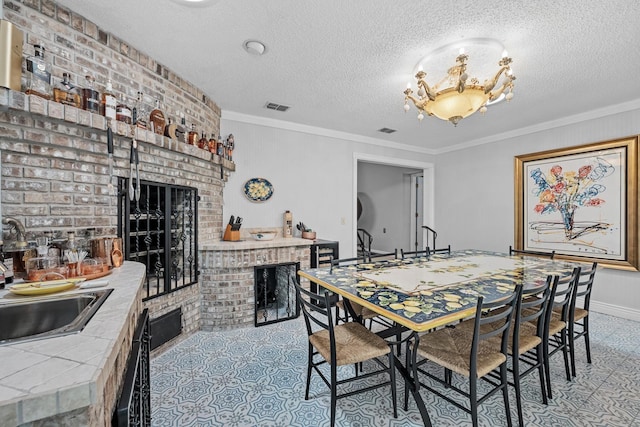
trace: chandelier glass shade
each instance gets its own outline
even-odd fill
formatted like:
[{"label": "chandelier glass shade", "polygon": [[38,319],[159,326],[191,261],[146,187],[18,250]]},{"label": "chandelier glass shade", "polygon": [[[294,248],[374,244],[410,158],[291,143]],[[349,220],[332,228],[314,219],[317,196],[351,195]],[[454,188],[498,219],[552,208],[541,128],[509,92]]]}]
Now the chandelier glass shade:
[{"label": "chandelier glass shade", "polygon": [[422,62],[415,76],[418,89],[416,97],[409,82],[405,91],[405,112],[410,110],[409,100],[419,110],[418,119],[422,120],[425,114],[449,121],[455,125],[462,119],[467,117],[478,111],[482,113],[487,112],[487,104],[497,100],[502,96],[508,101],[512,100],[515,76],[511,73],[511,60],[504,51],[502,57],[498,62],[498,69],[491,74],[481,83],[478,77],[469,77],[467,70],[467,63],[469,56],[465,54],[461,48],[455,64],[446,70],[446,75],[438,82],[429,84],[426,78],[428,74],[422,70]]}]

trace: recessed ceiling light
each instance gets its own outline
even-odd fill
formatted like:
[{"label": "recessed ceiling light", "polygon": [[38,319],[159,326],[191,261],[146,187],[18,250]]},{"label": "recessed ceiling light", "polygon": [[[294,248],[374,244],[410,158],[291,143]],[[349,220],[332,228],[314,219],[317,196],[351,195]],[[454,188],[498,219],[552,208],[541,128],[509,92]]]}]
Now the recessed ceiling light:
[{"label": "recessed ceiling light", "polygon": [[261,42],[256,40],[248,40],[243,43],[243,48],[249,53],[255,55],[262,55],[265,53],[266,49],[265,45]]}]

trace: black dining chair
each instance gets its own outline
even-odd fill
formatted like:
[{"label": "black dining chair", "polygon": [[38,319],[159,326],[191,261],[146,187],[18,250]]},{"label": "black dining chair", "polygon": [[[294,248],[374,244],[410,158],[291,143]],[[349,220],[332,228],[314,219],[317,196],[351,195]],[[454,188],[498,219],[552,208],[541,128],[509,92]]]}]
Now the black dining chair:
[{"label": "black dining chair", "polygon": [[[570,305],[570,312],[568,322],[568,334],[570,350],[570,357],[572,377],[576,377],[575,348],[576,339],[584,338],[586,350],[587,362],[591,363],[591,356],[589,332],[589,310],[591,293],[597,268],[597,262],[594,262],[589,269],[581,269],[579,277],[574,289],[574,293]],[[561,316],[562,312],[560,308],[554,308],[553,318],[557,318]]]},{"label": "black dining chair", "polygon": [[[397,418],[396,386],[394,357],[389,344],[383,339],[366,328],[360,322],[348,322],[333,326],[332,311],[329,304],[330,293],[326,292],[323,296],[310,292],[294,282],[297,294],[298,305],[304,316],[308,337],[308,362],[305,395],[305,400],[309,400],[310,385],[312,374],[315,371],[330,389],[331,421],[330,425],[335,426],[337,400],[346,397],[390,385],[394,419]],[[355,376],[338,379],[338,366],[355,365]],[[338,386],[360,380],[361,385],[371,384],[357,389],[338,394]],[[358,364],[371,360],[377,363],[379,369],[358,373]],[[373,383],[361,380],[378,375],[389,375],[389,381],[377,381]],[[320,368],[323,364],[329,364],[330,372],[328,378]],[[381,359],[386,356],[386,364]]]},{"label": "black dining chair", "polygon": [[564,360],[566,380],[571,381],[572,377],[569,362],[570,349],[569,334],[569,327],[571,312],[571,302],[576,284],[580,276],[581,267],[575,267],[570,277],[561,278],[556,275],[551,285],[551,290],[549,302],[549,306],[545,313],[545,325],[543,339],[543,349],[545,361],[545,372],[548,398],[552,398],[550,363],[549,364],[550,357],[559,352],[562,352]]},{"label": "black dining chair", "polygon": [[451,246],[449,245],[445,246],[447,247],[437,248],[432,248],[434,249],[429,248],[430,254],[451,254]]},{"label": "black dining chair", "polygon": [[[417,387],[424,387],[436,395],[471,415],[473,427],[478,425],[477,407],[496,393],[502,391],[508,425],[512,426],[508,395],[508,368],[507,363],[508,355],[509,333],[516,305],[522,294],[522,286],[518,285],[512,293],[495,302],[485,302],[482,296],[478,298],[474,317],[464,322],[437,330],[415,338],[414,342],[408,341],[406,359],[408,368],[415,381]],[[452,371],[468,378],[468,392],[452,384]],[[430,361],[445,368],[445,376],[441,378],[421,367]],[[421,381],[418,375],[423,375],[441,384],[447,391],[437,389]],[[486,381],[491,387],[483,396],[478,397],[478,379]],[[450,389],[469,399],[468,406],[451,397]],[[408,404],[408,384],[405,384],[405,411]],[[497,370],[497,382],[489,374]],[[417,360],[419,354],[423,359]]]},{"label": "black dining chair", "polygon": [[398,249],[394,249],[393,251],[387,252],[370,252],[369,255],[368,260],[371,264],[373,262],[386,261],[391,260],[398,259]]},{"label": "black dining chair", "polygon": [[550,252],[536,251],[524,250],[515,249],[511,246],[509,246],[509,255],[529,255],[542,257],[546,257],[552,260],[554,259],[555,255],[555,250],[554,250]]}]

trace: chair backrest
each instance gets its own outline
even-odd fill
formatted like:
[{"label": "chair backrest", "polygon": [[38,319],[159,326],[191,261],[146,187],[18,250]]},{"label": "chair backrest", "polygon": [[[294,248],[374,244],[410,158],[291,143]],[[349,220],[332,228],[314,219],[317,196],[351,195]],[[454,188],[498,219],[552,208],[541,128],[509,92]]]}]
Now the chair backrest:
[{"label": "chair backrest", "polygon": [[398,259],[398,251],[399,250],[395,249],[391,252],[381,253],[369,253],[368,261],[373,262],[391,259]]},{"label": "chair backrest", "polygon": [[551,292],[549,298],[548,306],[545,315],[545,339],[548,339],[548,325],[550,324],[553,312],[555,311],[560,313],[560,319],[568,325],[569,319],[572,314],[571,303],[574,293],[575,287],[580,275],[580,267],[576,267],[570,276],[562,278],[556,275],[553,278],[551,285]]},{"label": "chair backrest", "polygon": [[[595,275],[597,268],[597,262],[593,262],[590,269],[581,269],[579,277],[575,287],[574,295],[573,300],[571,303],[572,307],[572,312],[575,308],[577,298],[584,298],[582,308],[588,311],[589,309],[591,292],[594,281]],[[573,317],[573,313],[571,313],[571,317]]]},{"label": "chair backrest", "polygon": [[[298,306],[304,317],[308,335],[310,336],[319,329],[318,327],[329,331],[332,345],[334,342],[334,335],[330,296],[328,290],[321,295],[309,291],[305,289],[299,284],[297,280],[289,278],[292,280],[296,290],[296,297]],[[332,354],[333,358],[336,355]]]},{"label": "chair backrest", "polygon": [[438,248],[434,248],[434,249],[429,248],[430,254],[450,254],[451,252],[451,246],[449,245],[447,245],[447,247]]},{"label": "chair backrest", "polygon": [[430,251],[428,246],[423,250],[405,251],[405,250],[401,248],[400,251],[400,257],[401,259],[410,258],[416,258],[423,257],[428,258],[430,255]]},{"label": "chair backrest", "polygon": [[522,298],[522,285],[517,285],[513,293],[506,298],[495,302],[485,303],[483,297],[479,297],[476,308],[476,312],[474,320],[474,330],[472,342],[470,366],[470,372],[477,375],[477,355],[479,346],[481,341],[500,335],[501,339],[501,351],[506,357],[507,353],[509,331],[517,303]]},{"label": "chair backrest", "polygon": [[531,255],[543,257],[546,257],[553,260],[555,255],[555,250],[548,252],[539,251],[521,250],[515,249],[511,246],[509,246],[509,255]]},{"label": "chair backrest", "polygon": [[546,311],[549,305],[551,293],[551,285],[554,279],[554,275],[549,275],[542,286],[528,289],[522,291],[522,298],[517,303],[513,323],[514,323],[513,346],[514,351],[519,348],[519,336],[520,326],[528,321],[537,325],[536,335],[542,339],[544,337],[545,319]]},{"label": "chair backrest", "polygon": [[362,228],[358,228],[357,231],[358,245],[360,253],[366,256],[371,253],[371,246],[373,239],[372,235],[369,232]]},{"label": "chair backrest", "polygon": [[330,273],[334,272],[333,271],[333,267],[356,266],[359,264],[366,263],[368,262],[368,256],[364,255],[360,255],[358,256],[349,258],[345,258],[335,259],[331,258],[330,262],[331,264],[331,268]]}]

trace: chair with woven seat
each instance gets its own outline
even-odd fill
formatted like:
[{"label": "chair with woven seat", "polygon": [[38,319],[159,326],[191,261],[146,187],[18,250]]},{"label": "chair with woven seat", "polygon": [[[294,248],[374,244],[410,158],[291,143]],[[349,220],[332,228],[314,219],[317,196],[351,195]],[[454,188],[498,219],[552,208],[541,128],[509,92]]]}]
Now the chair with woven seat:
[{"label": "chair with woven seat", "polygon": [[554,259],[555,255],[555,250],[554,250],[550,252],[536,251],[524,250],[515,249],[511,246],[509,246],[509,255],[532,255],[542,257],[546,257],[552,260]]},{"label": "chair with woven seat", "polygon": [[[597,262],[593,262],[590,269],[581,269],[579,277],[574,289],[574,293],[571,302],[568,326],[568,333],[570,354],[571,370],[572,376],[576,377],[575,348],[575,341],[584,337],[586,350],[587,362],[591,364],[591,357],[589,333],[589,310],[591,293],[597,268]],[[554,317],[558,317],[562,314],[560,309],[554,308]],[[578,307],[578,299],[582,303]],[[576,330],[577,325],[581,330]]]},{"label": "chair with woven seat", "polygon": [[543,348],[545,360],[545,372],[548,398],[552,398],[551,377],[549,360],[552,355],[558,352],[562,352],[564,360],[566,380],[570,382],[572,378],[569,363],[570,346],[569,339],[569,327],[571,311],[571,302],[576,284],[580,276],[580,267],[576,267],[572,272],[571,276],[560,279],[556,278],[551,285],[551,291],[548,310],[547,308],[545,315],[545,324],[543,340]]},{"label": "chair with woven seat", "polygon": [[431,254],[451,254],[451,246],[449,245],[445,246],[447,247],[437,248],[429,248],[430,255]]},{"label": "chair with woven seat", "polygon": [[[499,301],[485,303],[483,297],[479,296],[474,317],[457,325],[440,329],[417,338],[407,345],[407,365],[417,387],[424,387],[441,398],[470,414],[474,427],[478,425],[477,407],[496,392],[502,391],[508,425],[512,425],[508,396],[508,372],[507,367],[509,332],[517,300],[521,298],[522,286],[517,286],[514,292]],[[449,390],[454,390],[469,399],[469,407],[448,396],[442,392],[420,381],[419,375],[423,375],[441,384]],[[430,361],[445,368],[444,380],[420,367]],[[452,384],[452,371],[469,378],[468,392]],[[492,389],[478,399],[477,386],[479,378],[492,385]],[[499,382],[495,382],[489,374],[497,370]],[[405,385],[405,410],[408,404],[408,385]],[[466,322],[471,322],[472,327],[468,327]],[[417,361],[417,355],[422,356],[421,360]]]},{"label": "chair with woven seat", "polygon": [[[363,256],[361,255],[356,257],[337,259],[331,259],[331,272],[333,272],[333,268],[338,267],[347,267],[351,266],[357,268],[357,264],[365,263],[369,260],[368,256]],[[350,303],[354,313],[359,319],[362,322],[369,320],[378,315],[370,310],[365,308],[358,304]],[[341,299],[335,303],[336,311],[336,317],[335,321],[337,325],[340,321],[347,322],[349,321],[350,314],[346,308],[342,299]],[[344,316],[340,314],[342,310],[344,312]]]},{"label": "chair with woven seat", "polygon": [[[303,288],[296,281],[295,286],[297,294],[298,305],[304,316],[308,337],[308,361],[305,396],[305,400],[309,400],[309,395],[312,372],[316,372],[330,389],[331,397],[331,426],[335,426],[337,400],[348,396],[386,386],[390,386],[394,418],[397,418],[396,387],[394,357],[391,348],[387,342],[357,322],[349,322],[334,326],[331,311],[328,292],[323,296],[310,292]],[[388,381],[377,381],[371,385],[347,392],[338,395],[338,386],[382,374],[390,376]],[[338,380],[338,366],[355,365],[355,376]],[[369,360],[373,360],[379,365],[378,369],[358,375],[357,365]],[[329,364],[329,378],[324,374],[320,368],[323,364]],[[385,355],[387,359],[386,364],[381,359]]]},{"label": "chair with woven seat", "polygon": [[387,252],[371,252],[369,253],[368,262],[374,262],[385,261],[389,260],[398,259],[398,249],[394,249],[393,251]]}]

